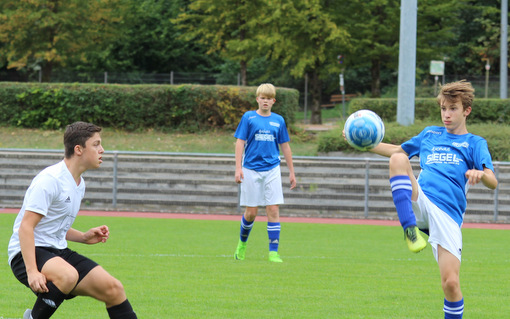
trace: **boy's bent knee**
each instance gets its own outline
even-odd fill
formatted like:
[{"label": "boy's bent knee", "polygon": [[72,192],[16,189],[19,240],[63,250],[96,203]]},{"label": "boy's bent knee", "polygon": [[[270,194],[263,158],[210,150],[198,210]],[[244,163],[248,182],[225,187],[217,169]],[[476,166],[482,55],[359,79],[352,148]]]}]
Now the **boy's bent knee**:
[{"label": "boy's bent knee", "polygon": [[77,283],[79,278],[79,275],[77,271],[74,267],[68,266],[70,267],[63,267],[58,269],[58,271],[53,271],[50,273],[43,273],[46,277],[48,281],[50,281],[61,291],[65,294],[69,293],[73,290]]},{"label": "boy's bent knee", "polygon": [[389,163],[390,163],[390,167],[393,164],[400,164],[398,165],[406,164],[410,162],[408,157],[406,154],[402,153],[394,153],[396,154],[391,155]]},{"label": "boy's bent knee", "polygon": [[126,299],[126,296],[124,288],[121,282],[117,279],[113,277],[111,277],[105,284],[105,288],[103,292],[104,296],[104,300],[107,304],[114,305],[118,304],[122,302]]},{"label": "boy's bent knee", "polygon": [[396,153],[391,156],[389,162],[390,175],[400,175],[407,174],[408,170],[409,168],[410,170],[410,161],[406,154],[400,153]]}]

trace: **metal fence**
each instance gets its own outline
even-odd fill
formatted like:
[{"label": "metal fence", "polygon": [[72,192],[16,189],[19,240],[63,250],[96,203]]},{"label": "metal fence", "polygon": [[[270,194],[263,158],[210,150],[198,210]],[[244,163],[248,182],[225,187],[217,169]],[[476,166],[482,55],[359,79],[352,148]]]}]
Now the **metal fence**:
[{"label": "metal fence", "polygon": [[[100,171],[87,171],[88,194],[84,201],[90,201],[89,209],[121,210],[149,207],[158,211],[176,208],[175,202],[186,212],[194,213],[193,206],[209,205],[211,213],[215,206],[222,212],[239,212],[238,185],[232,182],[233,154],[217,154],[150,152],[106,151],[104,164]],[[296,216],[309,216],[313,214],[326,217],[381,218],[393,218],[395,214],[387,179],[387,158],[371,158],[294,156],[294,162],[300,178],[300,189],[289,192],[287,188],[285,210]],[[0,149],[0,206],[8,207],[21,202],[25,191],[35,173],[63,155],[62,150],[6,149]],[[483,222],[510,222],[510,162],[494,162],[495,173],[500,183],[495,191],[490,191],[479,185],[470,189],[468,196],[468,210],[466,218]],[[419,172],[418,161],[412,160],[413,168]],[[286,166],[282,166],[282,174],[286,174]],[[207,185],[207,191],[203,187],[198,185]]]},{"label": "metal fence", "polygon": [[[191,84],[213,85],[215,84],[234,85],[240,85],[240,74],[206,73],[208,72],[178,72],[172,71],[168,73],[152,73],[130,72],[83,72],[62,70],[52,71],[50,82],[55,83],[99,83],[122,84]],[[42,82],[42,75],[41,70],[29,72],[16,72],[0,71],[0,81],[27,82]]]}]

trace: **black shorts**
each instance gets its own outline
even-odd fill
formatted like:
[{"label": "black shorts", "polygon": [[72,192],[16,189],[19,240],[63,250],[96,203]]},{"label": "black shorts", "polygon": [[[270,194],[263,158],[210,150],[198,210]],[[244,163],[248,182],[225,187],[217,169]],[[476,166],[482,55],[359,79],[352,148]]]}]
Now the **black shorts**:
[{"label": "black shorts", "polygon": [[[99,265],[96,262],[68,248],[62,249],[57,249],[46,247],[35,247],[36,261],[39,272],[49,259],[56,257],[60,257],[67,262],[77,270],[79,276],[77,284],[94,268]],[[22,283],[29,288],[28,280],[24,261],[20,252],[11,260],[11,268],[16,278]],[[68,300],[76,296],[70,295],[69,294]]]}]

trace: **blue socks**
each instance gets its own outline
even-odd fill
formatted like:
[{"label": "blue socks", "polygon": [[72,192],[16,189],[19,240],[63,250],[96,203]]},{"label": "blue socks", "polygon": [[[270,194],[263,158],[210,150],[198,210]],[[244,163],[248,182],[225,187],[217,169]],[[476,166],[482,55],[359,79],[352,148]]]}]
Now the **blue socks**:
[{"label": "blue socks", "polygon": [[390,178],[390,182],[394,204],[395,204],[399,220],[404,230],[410,226],[416,226],[416,218],[412,209],[411,197],[412,195],[412,185],[409,176],[405,175],[398,175]]},{"label": "blue socks", "polygon": [[281,226],[279,222],[268,222],[267,225],[267,229],[269,240],[269,251],[278,251],[279,240],[280,234]]},{"label": "blue socks", "polygon": [[444,299],[444,308],[443,308],[445,315],[444,319],[461,319],[463,315],[464,305],[464,300],[462,299],[459,301],[455,302],[451,302]]},{"label": "blue socks", "polygon": [[[267,222],[267,229],[269,241],[269,251],[278,251],[280,235],[281,226],[279,222]],[[254,221],[248,222],[243,215],[241,222],[240,233],[240,240],[243,242],[247,242],[250,233],[254,225]]]},{"label": "blue socks", "polygon": [[242,242],[246,242],[253,226],[254,222],[255,221],[248,222],[243,215],[241,223],[240,234],[240,239]]}]

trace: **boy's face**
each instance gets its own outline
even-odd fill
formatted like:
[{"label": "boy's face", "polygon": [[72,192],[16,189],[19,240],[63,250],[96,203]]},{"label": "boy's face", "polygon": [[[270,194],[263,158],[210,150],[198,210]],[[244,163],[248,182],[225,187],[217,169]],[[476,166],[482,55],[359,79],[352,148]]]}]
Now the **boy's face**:
[{"label": "boy's face", "polygon": [[471,107],[469,107],[464,110],[462,103],[460,99],[455,102],[448,102],[445,98],[441,102],[441,115],[442,121],[447,131],[451,133],[464,134],[463,131],[465,128],[466,119],[471,111]]},{"label": "boy's face", "polygon": [[85,144],[85,148],[81,148],[81,152],[84,163],[87,167],[87,169],[93,169],[98,168],[102,162],[102,154],[104,153],[104,149],[101,143],[101,139],[100,134],[96,132],[93,136],[88,139]]},{"label": "boy's face", "polygon": [[259,95],[256,99],[258,104],[259,110],[263,112],[269,112],[276,101],[276,99],[263,95]]}]

